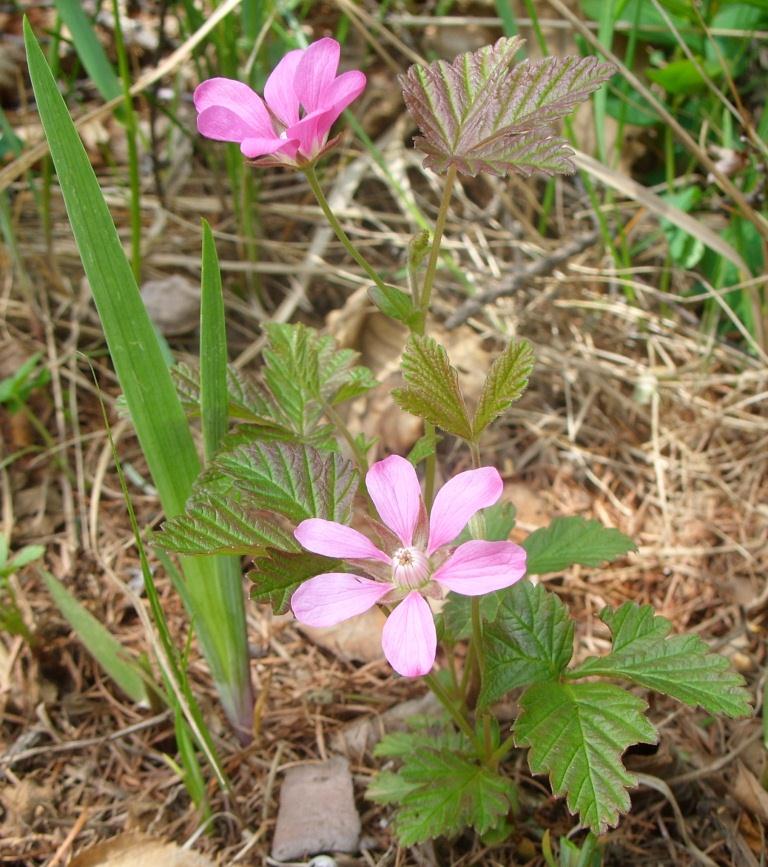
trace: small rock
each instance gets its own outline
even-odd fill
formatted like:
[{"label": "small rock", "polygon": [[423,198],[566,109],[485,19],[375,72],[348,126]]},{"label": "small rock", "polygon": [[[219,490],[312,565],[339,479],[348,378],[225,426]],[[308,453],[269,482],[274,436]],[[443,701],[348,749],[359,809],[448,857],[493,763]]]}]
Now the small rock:
[{"label": "small rock", "polygon": [[271,856],[278,861],[291,860],[322,852],[353,852],[358,850],[361,827],[360,819],[354,801],[353,785],[348,761],[342,757],[335,757],[325,762],[301,765],[288,769],[281,789],[280,801]]},{"label": "small rock", "polygon": [[200,289],[199,285],[180,275],[171,275],[160,279],[147,281],[141,287],[142,299],[150,317],[161,332],[167,335],[177,335],[193,330],[199,322],[200,298]]}]

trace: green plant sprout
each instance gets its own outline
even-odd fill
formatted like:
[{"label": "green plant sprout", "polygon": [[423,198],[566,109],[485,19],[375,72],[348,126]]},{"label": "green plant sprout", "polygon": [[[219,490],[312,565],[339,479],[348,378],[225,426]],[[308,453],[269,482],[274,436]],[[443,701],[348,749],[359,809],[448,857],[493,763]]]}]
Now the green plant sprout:
[{"label": "green plant sprout", "polygon": [[31,646],[34,642],[34,635],[24,620],[23,615],[18,604],[15,591],[9,579],[24,567],[43,556],[45,549],[42,545],[32,545],[26,546],[11,556],[8,539],[0,533],[0,629],[12,635],[20,636]]}]

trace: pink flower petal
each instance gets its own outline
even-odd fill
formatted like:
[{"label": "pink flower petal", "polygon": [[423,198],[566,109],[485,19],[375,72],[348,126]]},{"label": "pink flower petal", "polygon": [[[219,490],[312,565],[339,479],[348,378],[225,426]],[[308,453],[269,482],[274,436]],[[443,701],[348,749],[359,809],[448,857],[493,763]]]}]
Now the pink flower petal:
[{"label": "pink flower petal", "polygon": [[381,519],[398,537],[405,547],[412,545],[414,530],[418,520],[421,502],[421,490],[415,470],[410,462],[397,455],[393,455],[373,464],[366,475],[366,486]]},{"label": "pink flower petal", "polygon": [[384,596],[392,590],[391,585],[371,580],[347,573],[324,573],[310,579],[301,585],[293,594],[291,600],[291,607],[296,618],[299,622],[309,626],[320,627],[332,626],[342,621],[365,612]]},{"label": "pink flower petal", "polygon": [[294,88],[294,81],[297,68],[305,52],[304,50],[295,50],[287,53],[281,60],[267,79],[264,89],[264,97],[268,107],[285,126],[289,126],[299,121],[299,99]]},{"label": "pink flower petal", "polygon": [[312,159],[319,153],[326,141],[328,133],[333,122],[333,109],[328,109],[309,114],[296,123],[286,129],[285,135],[299,142],[299,151],[306,159]]},{"label": "pink flower petal", "polygon": [[[197,111],[202,115],[198,119],[198,129],[203,136],[225,141],[240,141],[247,136],[261,138],[276,137],[269,115],[260,97],[247,84],[234,80],[220,77],[204,81],[195,90],[193,100]],[[228,117],[232,125],[229,132],[223,124]],[[214,107],[229,113],[209,113]]]},{"label": "pink flower petal", "polygon": [[432,578],[443,586],[460,594],[470,596],[480,595],[508,587],[524,576],[526,569],[526,550],[512,542],[474,540],[460,545],[447,561],[437,569]]},{"label": "pink flower petal", "polygon": [[308,113],[327,107],[322,97],[335,79],[340,55],[340,44],[331,38],[324,38],[311,44],[305,51],[296,70],[294,81],[295,91],[301,103]]},{"label": "pink flower petal", "polygon": [[501,495],[503,488],[503,482],[497,470],[492,467],[484,467],[463,472],[450,479],[438,492],[434,500],[430,516],[430,534],[427,550],[428,556],[440,547],[453,541],[464,528],[472,516],[479,510],[495,503]]},{"label": "pink flower petal", "polygon": [[[240,149],[244,156],[253,159],[268,154],[285,154],[291,157],[295,156],[298,144],[294,141],[281,139],[277,137],[269,138],[245,137],[241,142]],[[293,153],[289,153],[292,149]]]},{"label": "pink flower petal", "polygon": [[411,591],[392,612],[385,623],[382,636],[382,646],[386,657],[393,669],[405,677],[414,677],[426,674],[433,668],[436,652],[436,632],[432,612],[427,602],[417,591]]},{"label": "pink flower petal", "polygon": [[335,79],[322,97],[322,102],[325,107],[333,110],[334,114],[329,124],[329,128],[347,106],[361,95],[367,84],[366,76],[360,71],[352,70],[342,74]]},{"label": "pink flower petal", "polygon": [[374,559],[390,564],[391,558],[379,549],[365,536],[351,527],[323,519],[312,518],[302,521],[294,531],[294,535],[303,547],[312,552],[326,556],[347,559]]}]

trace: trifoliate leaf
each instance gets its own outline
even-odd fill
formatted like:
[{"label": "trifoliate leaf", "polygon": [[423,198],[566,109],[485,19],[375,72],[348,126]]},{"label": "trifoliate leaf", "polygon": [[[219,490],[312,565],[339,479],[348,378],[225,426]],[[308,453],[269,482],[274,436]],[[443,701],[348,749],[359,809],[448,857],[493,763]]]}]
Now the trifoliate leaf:
[{"label": "trifoliate leaf", "polygon": [[562,571],[575,564],[596,567],[636,549],[635,543],[617,529],[605,527],[595,520],[589,520],[576,516],[554,518],[548,527],[536,530],[522,543],[527,552],[527,574],[539,574]]},{"label": "trifoliate leaf", "polygon": [[485,380],[472,424],[475,438],[496,418],[504,412],[515,401],[519,399],[526,388],[535,360],[533,349],[530,343],[523,340],[516,343],[511,343],[506,349],[494,362]]},{"label": "trifoliate leaf", "polygon": [[412,334],[403,355],[402,370],[407,386],[393,390],[394,400],[406,411],[421,417],[448,432],[465,439],[472,439],[472,429],[464,400],[459,387],[457,370],[450,364],[446,351],[432,338]]},{"label": "trifoliate leaf", "polygon": [[[326,444],[331,427],[320,423],[326,407],[360,396],[377,384],[368,368],[354,365],[359,354],[349,349],[336,350],[332,337],[318,335],[315,331],[301,324],[272,323],[266,326],[267,344],[263,351],[264,362],[263,382],[254,376],[229,366],[227,370],[228,411],[230,419],[264,427],[270,440],[292,438],[315,445]],[[200,411],[199,371],[195,366],[182,364],[175,367],[172,373],[177,390],[188,413],[197,416]]]},{"label": "trifoliate leaf", "polygon": [[255,601],[271,603],[275,614],[285,613],[288,609],[292,594],[303,582],[317,575],[329,572],[339,571],[342,566],[342,561],[331,559],[304,551],[297,553],[273,550],[269,550],[265,556],[257,558],[247,576],[256,585],[251,589],[250,598]]},{"label": "trifoliate leaf", "polygon": [[524,580],[493,595],[499,597],[499,606],[493,621],[485,626],[483,633],[483,647],[485,662],[485,673],[479,702],[481,706],[486,706],[498,700],[511,689],[557,678],[569,663],[573,650],[573,624],[564,605],[556,594],[546,591],[544,587]]},{"label": "trifoliate leaf", "polygon": [[165,522],[160,533],[153,537],[159,545],[167,550],[190,555],[224,553],[254,555],[268,546],[289,550],[300,550],[284,519],[273,512],[260,508],[258,499],[250,493],[237,488],[225,493],[200,491],[193,494],[187,502],[183,513]]},{"label": "trifoliate leaf", "polygon": [[394,826],[400,845],[408,846],[444,835],[450,836],[472,826],[478,834],[484,834],[496,826],[509,810],[512,782],[478,764],[476,759],[453,752],[436,750],[426,747],[410,754],[398,774],[378,775],[367,792],[368,797],[381,803],[395,803],[399,805],[395,817]]},{"label": "trifoliate leaf", "polygon": [[628,747],[637,743],[656,743],[656,731],[644,716],[645,702],[618,686],[604,683],[563,683],[552,681],[532,685],[520,699],[522,711],[515,724],[515,734],[518,745],[530,747],[529,765],[533,773],[545,773],[549,775],[553,792],[556,796],[565,795],[569,810],[579,813],[579,820],[597,833],[618,822],[620,813],[627,811],[631,805],[626,788],[636,785],[636,778],[622,765],[621,756]]},{"label": "trifoliate leaf", "polygon": [[602,657],[591,657],[570,674],[574,677],[597,675],[622,678],[673,697],[692,706],[699,706],[712,713],[723,713],[732,717],[750,715],[749,694],[740,675],[731,669],[726,658],[711,652],[705,642],[697,635],[669,635],[672,623],[654,613],[652,606],[626,602],[617,610],[605,609],[600,616],[610,629],[613,637],[612,652]]},{"label": "trifoliate leaf", "polygon": [[205,490],[208,485],[220,485],[222,476],[253,497],[252,502],[264,509],[277,512],[288,517],[297,523],[307,518],[316,517],[346,523],[350,517],[352,501],[358,484],[358,474],[350,462],[335,454],[322,453],[306,445],[255,442],[241,445],[219,454],[198,482],[195,488]]},{"label": "trifoliate leaf", "polygon": [[523,42],[517,37],[500,39],[496,43],[457,57],[450,63],[440,60],[426,66],[415,64],[400,79],[406,104],[424,135],[415,139],[416,146],[427,153],[426,166],[442,172],[452,165],[461,172],[469,174],[486,171],[501,175],[514,170],[526,175],[535,170],[547,173],[573,171],[565,141],[551,136],[550,125],[569,112],[612,74],[613,68],[592,58],[552,57],[515,64],[515,56]]}]

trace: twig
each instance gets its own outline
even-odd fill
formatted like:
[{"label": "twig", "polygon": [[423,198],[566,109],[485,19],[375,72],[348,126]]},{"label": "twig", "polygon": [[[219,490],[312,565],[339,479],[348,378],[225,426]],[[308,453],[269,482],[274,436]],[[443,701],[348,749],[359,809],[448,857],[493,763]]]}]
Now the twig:
[{"label": "twig", "polygon": [[549,255],[537,260],[522,271],[514,275],[510,281],[503,286],[483,292],[466,301],[446,322],[446,328],[452,329],[464,323],[485,305],[493,302],[502,297],[512,295],[536,277],[545,276],[574,256],[582,252],[595,243],[598,237],[598,232],[592,232],[578,238],[555,251]]}]

